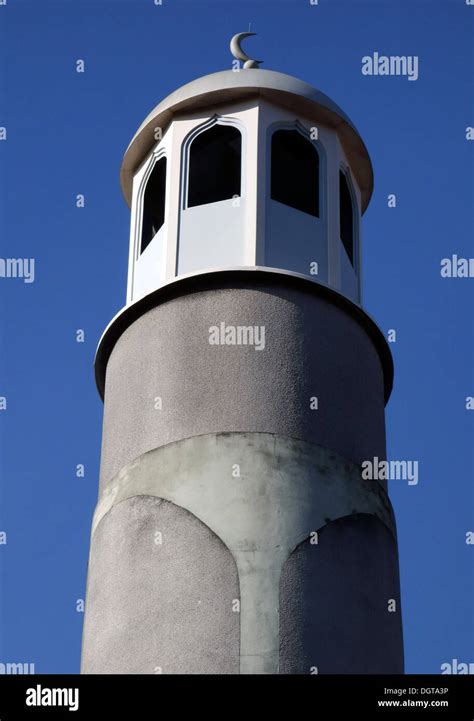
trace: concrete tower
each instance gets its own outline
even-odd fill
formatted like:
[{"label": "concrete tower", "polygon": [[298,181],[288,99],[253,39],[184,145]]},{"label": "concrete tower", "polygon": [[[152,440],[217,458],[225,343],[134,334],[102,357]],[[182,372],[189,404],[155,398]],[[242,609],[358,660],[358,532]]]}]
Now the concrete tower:
[{"label": "concrete tower", "polygon": [[333,101],[298,78],[258,68],[239,48],[243,33],[232,41],[234,55],[245,62],[245,67],[204,76],[180,88],[157,105],[134,135],[123,160],[120,184],[132,210],[127,303],[102,334],[96,357],[96,379],[105,404],[99,499],[93,521],[82,658],[83,673],[403,673],[403,654],[395,519],[384,482],[362,480],[361,462],[385,455],[384,407],[392,389],[392,357],[380,329],[361,307],[360,219],[371,198],[373,179],[370,157],[354,125]]}]

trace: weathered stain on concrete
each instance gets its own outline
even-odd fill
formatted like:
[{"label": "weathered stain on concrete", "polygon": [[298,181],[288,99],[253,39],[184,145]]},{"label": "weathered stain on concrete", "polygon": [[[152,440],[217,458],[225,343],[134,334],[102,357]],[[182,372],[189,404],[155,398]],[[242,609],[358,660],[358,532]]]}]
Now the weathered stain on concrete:
[{"label": "weathered stain on concrete", "polygon": [[[277,673],[279,664],[279,587],[282,568],[293,550],[313,532],[325,526],[328,521],[354,514],[373,514],[395,535],[394,521],[390,503],[384,490],[377,482],[361,480],[360,466],[323,447],[300,440],[262,433],[223,433],[197,436],[166,445],[144,454],[120,471],[103,490],[93,521],[94,536],[112,509],[134,496],[156,496],[184,508],[203,522],[231,551],[238,568],[241,604],[241,673]],[[96,561],[91,553],[91,567]]]}]

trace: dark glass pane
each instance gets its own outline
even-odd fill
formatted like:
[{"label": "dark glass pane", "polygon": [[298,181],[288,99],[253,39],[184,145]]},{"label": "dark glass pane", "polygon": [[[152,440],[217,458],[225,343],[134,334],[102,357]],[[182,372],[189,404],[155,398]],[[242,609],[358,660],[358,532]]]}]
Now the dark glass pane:
[{"label": "dark glass pane", "polygon": [[187,206],[191,207],[225,200],[241,194],[241,134],[237,128],[218,124],[198,135],[192,142],[190,150],[189,169],[188,201]]},{"label": "dark glass pane", "polygon": [[339,194],[340,220],[340,237],[350,261],[354,267],[354,230],[353,226],[354,220],[354,214],[351,194],[345,174],[340,170],[339,177],[339,186],[340,190]]},{"label": "dark glass pane", "polygon": [[313,143],[306,139],[296,130],[277,130],[272,137],[271,162],[271,198],[296,209],[319,218],[319,155]]},{"label": "dark glass pane", "polygon": [[165,208],[166,184],[166,168],[167,162],[165,156],[156,163],[148,180],[144,195],[141,245],[140,252],[142,253],[162,226],[164,224]]}]

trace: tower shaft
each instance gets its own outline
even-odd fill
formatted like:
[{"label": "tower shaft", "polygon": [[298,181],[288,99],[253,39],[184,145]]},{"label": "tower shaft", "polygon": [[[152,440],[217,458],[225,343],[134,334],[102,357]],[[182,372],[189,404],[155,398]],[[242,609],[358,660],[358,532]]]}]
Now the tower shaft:
[{"label": "tower shaft", "polygon": [[[360,465],[366,458],[385,458],[384,398],[390,393],[393,369],[387,345],[376,325],[357,306],[333,290],[294,274],[258,269],[230,269],[176,280],[126,309],[109,327],[101,343],[96,364],[99,387],[106,385],[100,493],[92,531],[82,671],[93,673],[402,673],[403,663],[395,522],[386,490],[378,481],[362,481]],[[395,601],[396,613],[388,611]]]}]

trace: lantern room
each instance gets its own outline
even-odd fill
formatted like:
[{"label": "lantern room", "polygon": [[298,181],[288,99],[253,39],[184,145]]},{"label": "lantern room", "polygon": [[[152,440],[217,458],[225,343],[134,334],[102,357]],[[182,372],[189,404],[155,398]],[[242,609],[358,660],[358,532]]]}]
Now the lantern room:
[{"label": "lantern room", "polygon": [[329,98],[301,80],[277,72],[253,68],[219,72],[199,78],[175,91],[153,110],[136,133],[125,155],[121,173],[122,190],[131,209],[131,229],[127,301],[128,305],[181,276],[233,268],[265,268],[300,275],[331,287],[360,305],[361,217],[369,202],[373,185],[372,167],[365,145],[351,121]]}]

